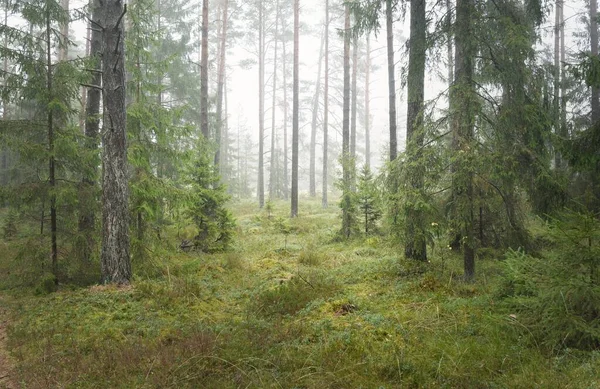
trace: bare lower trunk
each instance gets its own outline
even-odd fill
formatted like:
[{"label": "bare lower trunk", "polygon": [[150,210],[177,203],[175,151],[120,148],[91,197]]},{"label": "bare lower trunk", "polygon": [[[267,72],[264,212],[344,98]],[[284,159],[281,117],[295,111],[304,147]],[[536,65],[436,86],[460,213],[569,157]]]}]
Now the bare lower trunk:
[{"label": "bare lower trunk", "polygon": [[215,165],[219,166],[222,173],[221,164],[221,155],[223,147],[222,143],[223,123],[223,107],[225,75],[226,46],[227,40],[228,16],[228,5],[229,1],[225,0],[223,5],[221,35],[219,54],[218,79],[217,84],[216,118],[217,122],[215,138],[216,140]]},{"label": "bare lower trunk", "polygon": [[[288,113],[287,72],[287,65],[286,42],[283,36],[286,34],[282,34],[282,52],[283,57],[282,61],[283,83],[283,92],[284,96],[283,101],[284,118],[283,131],[283,158],[284,162],[283,171],[284,198],[286,201],[289,197],[289,181],[288,158],[288,125],[289,117]],[[282,30],[286,32],[286,27],[284,23],[285,18],[281,18],[282,26]]]},{"label": "bare lower trunk", "polygon": [[277,80],[277,69],[278,61],[277,61],[279,26],[278,24],[280,15],[279,0],[277,0],[276,7],[275,33],[274,38],[273,82],[272,89],[272,108],[271,139],[270,162],[269,193],[269,197],[271,200],[275,198],[276,194],[276,171],[277,169],[275,161],[276,151],[275,149],[276,145],[276,102]]},{"label": "bare lower trunk", "polygon": [[298,166],[299,160],[298,156],[299,148],[299,0],[294,0],[294,53],[293,76],[293,110],[292,149],[292,179],[291,202],[291,217],[293,218],[298,216],[299,177]]},{"label": "bare lower trunk", "polygon": [[128,284],[131,278],[129,223],[129,213],[128,170],[126,136],[125,87],[123,16],[125,12],[121,0],[103,0],[103,44],[102,73],[103,87],[104,125],[102,141],[103,147],[103,195],[102,200],[103,210],[102,214],[103,222],[101,265],[103,283]]},{"label": "bare lower trunk", "polygon": [[[59,47],[59,55],[58,57],[59,61],[66,61],[68,58],[68,51],[69,29],[69,22],[68,20],[60,25],[60,32],[62,43]],[[61,0],[60,2],[61,6],[65,13],[69,13],[69,0]]]},{"label": "bare lower trunk", "polygon": [[261,0],[259,4],[259,48],[258,46],[259,54],[259,139],[258,172],[257,194],[260,208],[264,207],[265,198],[264,193],[264,65],[264,15],[263,2]]},{"label": "bare lower trunk", "polygon": [[356,157],[357,117],[357,83],[358,61],[358,48],[357,39],[353,39],[353,43],[352,48],[353,52],[352,59],[352,70],[351,93],[351,113],[350,136],[350,156],[354,162]]},{"label": "bare lower trunk", "polygon": [[323,156],[322,189],[322,204],[323,208],[328,208],[328,202],[328,139],[329,95],[329,14],[329,0],[326,0],[325,9],[326,13],[325,32],[325,59],[324,102],[323,125]]},{"label": "bare lower trunk", "polygon": [[201,115],[201,131],[205,139],[208,140],[210,135],[208,125],[208,0],[203,0],[202,5],[202,34],[201,41],[202,50],[201,57],[201,89],[200,93]]},{"label": "bare lower trunk", "polygon": [[324,41],[322,38],[319,53],[318,67],[317,74],[317,79],[313,101],[313,108],[311,126],[310,160],[310,174],[309,181],[310,197],[316,197],[316,141],[318,122],[318,117],[319,101],[321,85],[321,73],[324,45]]},{"label": "bare lower trunk", "polygon": [[50,200],[51,236],[51,266],[52,272],[55,277],[55,282],[58,283],[58,260],[57,237],[56,182],[55,173],[55,148],[53,110],[50,103],[54,99],[52,66],[52,32],[50,22],[50,12],[48,8],[46,10],[46,31],[47,77],[48,111],[47,117],[48,133],[49,169]]},{"label": "bare lower trunk", "polygon": [[[592,56],[597,57],[599,50],[599,44],[598,29],[597,16],[598,12],[597,7],[597,0],[590,0],[590,32],[591,52]],[[591,103],[592,113],[592,122],[595,123],[600,119],[600,88],[596,87],[592,87],[592,99]],[[563,65],[565,60],[564,55],[565,50],[564,47],[564,15],[561,16],[563,20],[561,24],[563,47],[562,45],[561,57]],[[565,0],[557,0],[561,2],[561,15],[562,13],[562,2]]]},{"label": "bare lower trunk", "polygon": [[366,55],[367,57],[366,61],[365,80],[365,164],[370,170],[371,161],[370,152],[371,154],[370,143],[370,79],[371,65],[370,42],[370,38],[367,33],[366,42]]},{"label": "bare lower trunk", "polygon": [[397,156],[397,140],[396,109],[395,73],[393,34],[393,9],[392,0],[386,0],[386,18],[387,40],[388,79],[389,105],[389,132],[390,142],[389,146],[390,150],[390,161],[394,161]]}]

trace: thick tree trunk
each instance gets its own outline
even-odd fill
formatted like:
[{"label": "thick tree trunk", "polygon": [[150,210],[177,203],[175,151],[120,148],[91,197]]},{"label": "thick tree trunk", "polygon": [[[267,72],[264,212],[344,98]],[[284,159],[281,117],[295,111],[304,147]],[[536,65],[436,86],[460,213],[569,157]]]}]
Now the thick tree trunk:
[{"label": "thick tree trunk", "polygon": [[48,111],[47,115],[48,137],[49,167],[50,202],[51,232],[51,266],[52,272],[55,277],[55,283],[58,283],[58,260],[57,237],[56,179],[55,176],[55,142],[53,116],[53,109],[50,103],[54,100],[53,81],[52,48],[52,31],[50,21],[50,11],[48,7],[46,9],[46,33],[47,77]]},{"label": "thick tree trunk", "polygon": [[264,191],[264,131],[265,133],[264,124],[264,69],[265,65],[264,56],[264,15],[263,0],[260,0],[259,5],[259,41],[258,45],[259,55],[259,144],[257,192],[260,209],[264,207],[265,200]]},{"label": "thick tree trunk", "polygon": [[270,161],[269,193],[269,197],[272,201],[276,196],[276,173],[277,168],[276,163],[276,149],[276,108],[277,74],[278,56],[277,58],[278,50],[278,44],[280,8],[279,0],[276,1],[276,13],[274,41],[273,73],[272,98],[272,106],[271,138]]},{"label": "thick tree trunk", "polygon": [[393,7],[392,0],[386,0],[386,19],[387,41],[388,78],[389,106],[389,130],[390,142],[389,146],[390,150],[389,161],[394,161],[397,156],[397,135],[396,112],[396,103],[395,74],[394,48],[393,23]]},{"label": "thick tree trunk", "polygon": [[217,122],[215,138],[216,140],[215,165],[219,166],[221,174],[223,173],[221,166],[221,156],[223,149],[226,145],[222,144],[223,122],[223,105],[224,95],[225,73],[226,46],[227,40],[228,16],[228,0],[224,0],[222,14],[222,21],[219,52],[218,79],[217,84],[216,118]]},{"label": "thick tree trunk", "polygon": [[406,238],[405,255],[406,259],[414,259],[422,261],[427,261],[426,244],[426,237],[424,227],[424,216],[422,211],[413,205],[417,203],[419,193],[423,190],[424,170],[420,151],[424,142],[423,116],[424,102],[424,88],[426,49],[426,13],[425,0],[411,0],[410,9],[410,45],[407,87],[407,148],[409,176],[411,187],[408,194],[409,202],[406,209],[406,229],[405,234]]},{"label": "thick tree trunk", "polygon": [[293,110],[292,149],[292,177],[291,200],[291,217],[293,218],[298,216],[299,179],[299,173],[298,168],[299,158],[298,154],[299,150],[299,0],[294,0],[294,53],[293,76]]},{"label": "thick tree trunk", "polygon": [[[95,207],[92,205],[96,202],[97,159],[93,158],[86,170],[87,174],[82,178],[82,184],[80,188],[80,206],[79,223],[78,228],[83,237],[81,252],[83,261],[89,261],[94,245],[95,215]],[[100,119],[99,115],[100,111],[101,91],[97,88],[87,88],[86,99],[84,131],[85,137],[85,147],[89,153],[97,157],[98,149],[98,142]],[[91,75],[91,84],[100,87],[102,82],[100,70],[101,70],[101,60],[102,32],[96,27],[92,25],[90,36],[90,55],[95,57],[94,70]],[[92,20],[99,22],[101,14],[100,4],[98,0],[92,1]]]},{"label": "thick tree trunk", "polygon": [[475,55],[475,48],[471,20],[472,16],[473,0],[457,0],[456,7],[456,30],[455,45],[456,49],[455,64],[455,81],[451,95],[451,114],[454,121],[453,145],[456,161],[453,170],[453,198],[458,209],[456,217],[460,218],[461,232],[463,243],[464,276],[466,281],[471,281],[475,273],[475,252],[474,207],[473,176],[468,156],[473,152],[474,124],[474,103],[475,93],[473,81],[473,59]]},{"label": "thick tree trunk", "polygon": [[324,102],[323,125],[323,161],[322,184],[322,204],[323,208],[328,208],[328,140],[329,96],[329,25],[330,21],[329,14],[329,0],[326,0],[325,9],[326,14],[325,17],[325,69],[324,92]]},{"label": "thick tree trunk", "polygon": [[[599,41],[597,17],[598,17],[597,0],[590,0],[590,31],[591,53],[594,56],[598,56],[599,48]],[[591,103],[592,115],[592,122],[595,123],[600,119],[600,88],[596,87],[592,87],[592,99]],[[563,66],[565,61],[564,56],[564,27],[563,0],[556,0],[561,3],[561,19],[563,19],[561,25],[562,35],[562,48],[561,55]]]},{"label": "thick tree trunk", "polygon": [[120,0],[104,0],[102,8],[103,12],[102,24],[104,28],[103,35],[102,71],[104,118],[103,123],[104,127],[102,140],[103,148],[103,210],[102,214],[103,222],[101,265],[103,283],[128,284],[131,278],[129,223],[129,212],[128,169],[126,135],[125,83],[123,18],[125,11],[123,4]]},{"label": "thick tree trunk", "polygon": [[[59,52],[58,61],[66,61],[68,58],[68,52],[69,30],[69,22],[67,18],[67,21],[61,24],[60,28],[60,32],[62,43],[59,47]],[[61,0],[60,2],[61,6],[65,13],[69,14],[69,6],[70,8],[69,0]]]},{"label": "thick tree trunk", "polygon": [[371,64],[370,41],[370,37],[367,33],[366,42],[366,59],[365,82],[365,148],[365,165],[370,169],[371,163],[371,159],[370,152],[371,154],[370,127],[370,80]]},{"label": "thick tree trunk", "polygon": [[202,5],[202,29],[201,44],[202,48],[201,59],[201,88],[200,92],[201,116],[201,131],[206,141],[209,141],[208,112],[208,38],[208,0],[203,0]]},{"label": "thick tree trunk", "polygon": [[310,167],[309,188],[311,197],[316,197],[316,141],[318,122],[318,117],[319,101],[321,85],[321,75],[323,55],[324,45],[324,41],[322,38],[319,53],[317,77],[315,93],[313,100],[313,105],[311,127],[310,159]]}]

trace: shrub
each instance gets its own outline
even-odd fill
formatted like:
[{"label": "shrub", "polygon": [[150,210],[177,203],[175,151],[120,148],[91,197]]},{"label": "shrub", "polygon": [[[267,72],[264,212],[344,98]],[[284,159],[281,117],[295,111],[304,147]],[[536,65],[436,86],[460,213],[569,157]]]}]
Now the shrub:
[{"label": "shrub", "polygon": [[554,350],[566,347],[585,349],[600,348],[600,276],[597,271],[600,260],[600,223],[595,216],[569,212],[550,222],[547,227],[547,236],[554,244],[554,250],[544,252],[537,258],[520,251],[508,251],[505,263],[505,274],[501,290],[502,295],[510,297],[509,302],[517,314],[517,320],[526,326],[538,342]]}]

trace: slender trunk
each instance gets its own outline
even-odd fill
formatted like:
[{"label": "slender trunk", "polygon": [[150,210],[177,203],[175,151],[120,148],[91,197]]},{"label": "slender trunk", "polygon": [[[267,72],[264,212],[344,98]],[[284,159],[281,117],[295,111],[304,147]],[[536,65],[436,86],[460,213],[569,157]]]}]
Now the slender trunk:
[{"label": "slender trunk", "polygon": [[[597,17],[598,12],[597,7],[597,0],[590,0],[590,30],[591,52],[592,56],[597,57],[599,50],[599,41]],[[592,87],[592,99],[591,103],[592,113],[592,122],[595,123],[600,119],[600,88],[596,87]],[[561,53],[564,53],[564,20],[562,20],[561,27],[562,33],[563,47]],[[563,10],[563,0],[556,0],[561,3],[561,19],[564,19]],[[564,59],[562,54],[561,57],[564,65]]]},{"label": "slender trunk", "polygon": [[51,236],[51,266],[52,272],[55,278],[55,283],[58,284],[58,260],[57,237],[56,181],[55,174],[55,146],[53,115],[53,109],[50,103],[54,100],[52,65],[52,33],[50,21],[50,9],[46,4],[46,33],[47,77],[48,111],[47,115],[48,135],[49,169],[50,200]]},{"label": "slender trunk", "polygon": [[366,59],[365,82],[365,165],[370,169],[371,161],[370,152],[371,154],[370,135],[370,79],[371,65],[370,42],[370,37],[367,33],[366,42]]},{"label": "slender trunk", "polygon": [[311,126],[310,160],[310,176],[309,181],[310,197],[316,197],[316,141],[318,121],[318,117],[319,101],[321,85],[321,74],[324,45],[324,40],[321,38],[321,45],[320,45],[316,85],[315,90],[315,94],[313,100],[313,106]]},{"label": "slender trunk", "polygon": [[350,14],[349,5],[345,4],[343,66],[343,78],[344,82],[343,89],[343,109],[342,132],[342,157],[341,157],[343,176],[342,191],[342,232],[345,238],[350,237],[351,231],[351,206],[350,181],[351,177],[350,154]]},{"label": "slender trunk", "polygon": [[[562,0],[556,0],[555,9],[554,45],[554,86],[553,109],[554,126],[555,134],[560,135],[560,81],[561,77],[560,70],[560,45],[561,41],[560,37],[561,31],[560,27],[562,22],[561,14]],[[555,167],[560,170],[561,164],[561,158],[560,154],[555,148]]]},{"label": "slender trunk", "polygon": [[[96,189],[98,158],[98,142],[100,119],[99,115],[100,111],[101,92],[99,88],[87,88],[86,99],[84,131],[85,137],[85,147],[87,151],[94,156],[87,167],[87,173],[82,179],[82,184],[80,188],[80,200],[79,231],[83,236],[84,241],[81,248],[81,256],[84,261],[89,261],[94,245],[95,213]],[[90,54],[94,59],[93,71],[91,75],[91,84],[100,87],[102,82],[100,70],[101,70],[101,56],[102,34],[97,27],[92,25],[90,36],[90,46],[89,50]],[[101,13],[100,4],[98,0],[92,1],[92,20],[99,22]]]},{"label": "slender trunk", "polygon": [[283,171],[284,199],[288,201],[289,195],[289,186],[288,153],[288,123],[289,119],[288,110],[288,96],[287,89],[288,85],[287,80],[287,64],[286,43],[285,38],[286,26],[284,23],[285,18],[281,18],[283,35],[282,33],[282,54],[283,58],[282,61],[283,83],[283,95],[284,93],[283,102],[284,115],[283,134],[283,158],[284,162]]},{"label": "slender trunk", "polygon": [[131,274],[129,226],[129,209],[128,171],[126,136],[125,87],[123,16],[125,12],[122,0],[103,0],[103,30],[102,76],[103,86],[104,126],[102,142],[104,148],[103,157],[103,225],[101,263],[102,281],[107,283],[128,284],[131,278]]},{"label": "slender trunk", "polygon": [[453,37],[452,28],[452,0],[446,0],[446,13],[447,11],[446,20],[446,27],[448,31],[447,42],[448,70],[447,77],[448,86],[451,87],[454,81],[454,61],[453,42],[452,35]]},{"label": "slender trunk", "polygon": [[280,14],[279,0],[276,1],[276,16],[275,25],[274,46],[273,69],[272,101],[272,112],[271,135],[270,165],[269,190],[269,197],[272,201],[276,196],[276,172],[277,168],[275,163],[276,151],[275,153],[276,141],[276,102],[277,80],[277,68],[278,38],[279,32],[278,25]]},{"label": "slender trunk", "polygon": [[394,59],[393,10],[392,0],[386,0],[386,18],[387,40],[388,77],[389,105],[389,128],[390,142],[389,146],[390,150],[390,161],[394,161],[397,156],[397,140],[396,109],[395,71],[394,69],[395,65]]},{"label": "slender trunk", "polygon": [[[560,134],[563,139],[568,139],[568,131],[566,117],[567,113],[566,80],[566,57],[565,34],[564,5],[564,0],[562,0],[560,9],[561,29],[561,62],[560,66],[561,78],[560,85],[561,83],[561,118],[560,127],[561,131]],[[598,33],[596,17],[597,19],[597,11],[592,19],[597,26],[591,30],[593,35],[595,30],[596,49],[596,57],[598,54]],[[600,112],[597,111],[600,109],[598,98],[598,88],[592,88],[596,90],[596,114],[600,117]],[[597,0],[590,0],[593,4]],[[562,162],[564,165],[565,161]]]},{"label": "slender trunk", "polygon": [[[60,33],[62,42],[59,46],[59,53],[58,57],[59,61],[66,61],[68,58],[68,52],[69,30],[69,23],[68,19],[63,23],[61,23],[60,29]],[[70,5],[69,4],[69,0],[60,0],[61,7],[67,15],[68,14]]]},{"label": "slender trunk", "polygon": [[406,259],[414,259],[422,261],[427,261],[426,246],[426,233],[424,229],[424,216],[422,210],[412,205],[418,203],[420,193],[423,189],[424,171],[420,150],[422,149],[424,141],[423,119],[424,99],[424,88],[426,49],[426,11],[425,0],[411,0],[410,9],[410,45],[407,87],[407,150],[410,187],[408,195],[409,200],[406,209],[406,229],[405,234],[406,238],[405,255]]},{"label": "slender trunk", "polygon": [[264,17],[263,0],[261,0],[259,4],[259,42],[258,46],[259,56],[259,144],[258,167],[258,186],[257,191],[259,203],[259,206],[262,210],[265,201],[264,196],[264,65]]},{"label": "slender trunk", "polygon": [[350,155],[352,159],[353,163],[355,163],[356,157],[357,117],[357,83],[358,61],[358,48],[357,39],[353,39],[352,52],[353,50],[352,59],[352,70],[351,93],[351,112],[350,135]]},{"label": "slender trunk", "polygon": [[453,199],[458,205],[458,217],[460,221],[463,244],[464,276],[466,281],[471,281],[475,273],[475,249],[474,210],[473,175],[470,164],[469,155],[473,152],[474,124],[474,118],[475,114],[473,101],[475,94],[473,82],[473,60],[475,53],[471,20],[472,16],[473,0],[457,0],[456,9],[456,24],[455,45],[456,49],[455,64],[455,83],[452,89],[451,104],[451,110],[452,120],[456,120],[453,136],[453,144],[456,160],[453,170]]},{"label": "slender trunk", "polygon": [[[8,164],[8,155],[11,150],[7,147],[3,147],[0,151],[2,154],[2,170],[0,186],[1,184],[3,186],[8,185],[9,181]],[[6,120],[8,117],[8,101],[5,97],[2,100],[2,120]],[[3,80],[3,85],[6,86],[6,75],[8,71],[8,57],[5,56],[3,60],[3,69],[4,73]],[[4,10],[4,25],[8,24],[8,18],[9,0],[6,0]],[[4,47],[8,47],[8,34],[5,34],[4,39]]]},{"label": "slender trunk", "polygon": [[202,49],[201,56],[201,89],[200,93],[201,115],[201,131],[206,141],[209,140],[208,115],[208,42],[208,6],[209,0],[203,0],[202,5],[202,28],[201,45]]},{"label": "slender trunk", "polygon": [[219,166],[219,169],[222,175],[223,171],[221,165],[221,156],[224,146],[222,142],[223,124],[223,101],[225,77],[225,70],[226,48],[227,39],[228,17],[228,7],[229,1],[225,0],[223,5],[222,16],[221,36],[219,52],[218,78],[217,85],[216,118],[217,123],[215,136],[216,142],[215,165]]},{"label": "slender trunk", "polygon": [[329,0],[326,0],[325,9],[326,14],[325,29],[325,59],[324,102],[323,125],[323,161],[322,184],[322,204],[323,208],[328,208],[328,133],[329,101],[329,22],[330,24],[329,15]]},{"label": "slender trunk", "polygon": [[291,211],[291,217],[293,218],[298,216],[298,197],[299,193],[298,180],[298,173],[299,129],[299,0],[294,0],[294,52],[293,75],[293,110],[292,147],[292,176]]}]

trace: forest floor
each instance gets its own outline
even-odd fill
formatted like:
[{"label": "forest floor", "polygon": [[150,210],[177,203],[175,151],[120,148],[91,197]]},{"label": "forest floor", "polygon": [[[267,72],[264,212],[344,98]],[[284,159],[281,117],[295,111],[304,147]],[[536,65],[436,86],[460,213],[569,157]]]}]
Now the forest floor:
[{"label": "forest floor", "polygon": [[[177,249],[180,242],[193,236],[193,231],[184,226],[172,225],[163,240],[145,249],[142,257],[133,250],[134,279],[131,287],[123,288],[63,284],[58,292],[45,294],[43,285],[24,284],[39,256],[15,256],[18,246],[31,250],[33,243],[15,241],[0,247],[0,293],[10,296],[11,322],[7,329],[7,347],[15,363],[16,381],[28,388],[280,388],[311,389],[332,388],[600,388],[600,353],[545,350],[528,337],[527,331],[501,297],[502,252],[488,251],[478,259],[476,282],[464,284],[460,256],[448,250],[441,242],[430,250],[430,263],[417,263],[403,259],[402,249],[382,235],[361,236],[349,241],[336,239],[341,219],[336,205],[323,211],[318,200],[302,199],[299,219],[288,219],[289,205],[277,201],[270,213],[247,201],[231,205],[238,224],[233,250],[220,254],[185,253]],[[77,266],[64,264],[64,274],[75,274]]]},{"label": "forest floor", "polygon": [[16,389],[17,387],[14,381],[14,370],[12,361],[8,353],[6,344],[7,336],[8,316],[8,312],[2,305],[2,299],[0,299],[0,389]]}]

